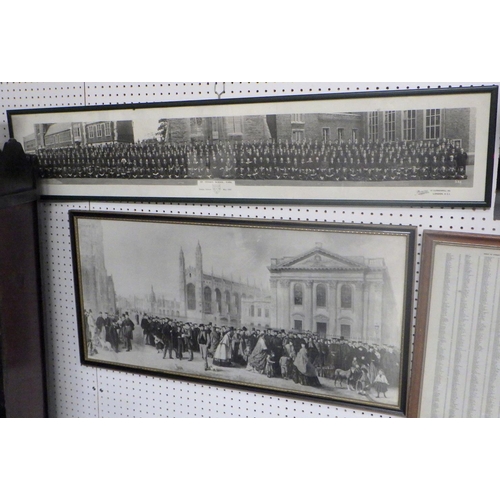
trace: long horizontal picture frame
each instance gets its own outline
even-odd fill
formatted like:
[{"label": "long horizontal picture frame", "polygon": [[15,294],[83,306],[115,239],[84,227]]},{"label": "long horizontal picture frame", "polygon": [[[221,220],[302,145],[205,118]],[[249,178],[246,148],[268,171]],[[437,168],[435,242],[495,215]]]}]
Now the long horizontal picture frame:
[{"label": "long horizontal picture frame", "polygon": [[338,402],[404,415],[406,406],[416,230],[412,227],[245,220],[70,211],[72,242],[82,364],[252,390],[329,402]]},{"label": "long horizontal picture frame", "polygon": [[424,231],[423,236],[417,316],[414,344],[408,416],[427,418],[463,418],[500,417],[500,310],[498,306],[500,298],[500,237],[492,235],[431,231]]},{"label": "long horizontal picture frame", "polygon": [[151,199],[211,202],[241,202],[345,205],[349,204],[489,207],[491,203],[498,88],[494,86],[365,92],[258,98],[228,99],[147,104],[7,110],[10,135],[22,143],[27,153],[38,155],[39,165],[41,197],[111,199]]}]

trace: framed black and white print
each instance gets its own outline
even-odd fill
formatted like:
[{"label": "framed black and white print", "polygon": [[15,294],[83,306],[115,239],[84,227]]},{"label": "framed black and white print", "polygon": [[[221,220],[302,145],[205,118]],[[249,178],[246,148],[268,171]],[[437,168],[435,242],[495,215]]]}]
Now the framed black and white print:
[{"label": "framed black and white print", "polygon": [[11,136],[23,144],[26,152],[39,156],[39,191],[43,197],[70,197],[112,199],[151,199],[214,202],[251,202],[262,203],[451,206],[487,207],[491,205],[493,165],[498,90],[496,86],[386,91],[180,102],[171,103],[18,110],[7,111]]},{"label": "framed black and white print", "polygon": [[416,233],[415,228],[402,226],[372,226],[322,223],[240,220],[206,217],[189,217],[70,211],[72,242],[82,364],[189,380],[204,384],[221,385],[329,402],[357,405],[400,415],[405,413]]}]

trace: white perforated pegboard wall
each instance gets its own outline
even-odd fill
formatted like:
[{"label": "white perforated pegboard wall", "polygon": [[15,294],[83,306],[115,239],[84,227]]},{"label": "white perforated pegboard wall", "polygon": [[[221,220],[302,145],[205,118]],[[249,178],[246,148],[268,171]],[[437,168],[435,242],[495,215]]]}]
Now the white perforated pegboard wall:
[{"label": "white perforated pegboard wall", "polygon": [[[242,204],[156,203],[113,203],[79,200],[71,204],[58,201],[44,201],[39,203],[39,216],[49,410],[50,417],[318,417],[386,417],[381,413],[332,405],[315,403],[235,389],[217,387],[84,366],[80,364],[69,228],[68,211],[72,209],[248,218],[300,220],[376,224],[413,225],[419,228],[419,249],[423,229],[436,229],[493,234],[500,233],[500,223],[494,222],[493,209],[364,207],[267,206]],[[0,83],[0,100],[2,115],[0,135],[4,143],[8,138],[6,109],[184,100],[226,98],[345,92],[407,88],[470,85],[474,83],[351,84],[327,83],[241,83],[188,82],[184,83]],[[418,273],[420,252],[418,252],[414,307],[418,296]],[[475,85],[490,84],[495,82],[482,82]]]}]

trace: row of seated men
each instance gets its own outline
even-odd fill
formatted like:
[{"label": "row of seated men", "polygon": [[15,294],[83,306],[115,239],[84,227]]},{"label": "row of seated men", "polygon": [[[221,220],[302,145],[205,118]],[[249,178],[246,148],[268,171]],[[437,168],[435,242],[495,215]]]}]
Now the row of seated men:
[{"label": "row of seated men", "polygon": [[117,165],[88,165],[84,167],[60,166],[39,167],[40,178],[82,178],[153,179],[216,179],[316,181],[375,181],[422,180],[467,179],[467,167],[458,165],[455,159],[451,157],[421,162],[417,159],[413,162],[403,158],[397,163],[385,164],[371,161],[365,164],[360,161],[317,167],[293,164],[282,166],[251,165],[238,167],[228,165],[220,170],[194,165],[175,165],[171,167],[159,167],[155,164],[143,167],[121,163]]}]

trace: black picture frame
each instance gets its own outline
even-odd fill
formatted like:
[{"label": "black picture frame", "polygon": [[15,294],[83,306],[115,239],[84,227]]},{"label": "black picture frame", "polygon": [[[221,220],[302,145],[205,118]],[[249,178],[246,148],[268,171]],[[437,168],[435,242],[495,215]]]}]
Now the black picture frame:
[{"label": "black picture frame", "polygon": [[139,199],[201,202],[329,205],[436,206],[491,207],[498,86],[487,86],[360,92],[295,96],[185,101],[176,102],[15,110],[7,110],[10,135],[24,145],[26,152],[36,154],[40,160],[40,191],[42,198]]},{"label": "black picture frame", "polygon": [[[411,227],[192,217],[82,211],[69,211],[81,362],[85,365],[294,397],[369,408],[399,415],[405,415],[412,310],[416,228]],[[213,343],[205,356],[202,331],[211,331]]]}]

